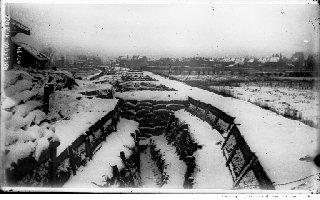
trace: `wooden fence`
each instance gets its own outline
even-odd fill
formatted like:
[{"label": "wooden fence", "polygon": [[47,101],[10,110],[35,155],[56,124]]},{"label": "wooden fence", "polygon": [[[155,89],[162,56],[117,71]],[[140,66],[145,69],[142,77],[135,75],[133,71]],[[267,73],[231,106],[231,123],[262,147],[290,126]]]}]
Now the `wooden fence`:
[{"label": "wooden fence", "polygon": [[207,104],[189,97],[188,100],[189,104],[188,111],[197,116],[203,120],[207,122],[215,129],[219,131],[224,139],[221,149],[222,149],[224,157],[226,158],[226,165],[229,169],[232,175],[234,184],[234,188],[243,188],[258,187],[262,189],[275,189],[271,181],[265,172],[259,161],[257,157],[251,150],[234,122],[235,118],[216,108],[209,104]]},{"label": "wooden fence", "polygon": [[105,140],[108,135],[115,131],[119,120],[118,109],[118,105],[113,110],[107,114],[90,127],[89,127],[87,131],[81,135],[69,146],[57,156],[57,147],[59,146],[59,142],[52,142],[47,150],[43,151],[37,161],[31,156],[20,160],[13,168],[6,171],[8,182],[11,185],[24,185],[28,186],[30,184],[30,180],[37,183],[38,185],[53,186],[61,186],[68,180],[71,174],[75,175],[79,167],[84,165],[91,159],[95,152],[99,149],[99,145]]}]

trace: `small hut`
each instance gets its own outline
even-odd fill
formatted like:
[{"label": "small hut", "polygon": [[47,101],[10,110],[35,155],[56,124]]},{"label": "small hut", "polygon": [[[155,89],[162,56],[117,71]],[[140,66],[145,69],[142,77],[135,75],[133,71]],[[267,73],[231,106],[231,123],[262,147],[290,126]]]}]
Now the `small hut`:
[{"label": "small hut", "polygon": [[18,42],[13,39],[18,33],[22,33],[28,35],[30,35],[30,29],[21,23],[11,18],[10,19],[10,53],[9,57],[10,57],[9,69],[13,67],[14,66],[18,65],[22,67],[30,67],[40,69],[44,69],[49,60],[47,56],[41,53],[34,48],[29,45],[25,43]]}]

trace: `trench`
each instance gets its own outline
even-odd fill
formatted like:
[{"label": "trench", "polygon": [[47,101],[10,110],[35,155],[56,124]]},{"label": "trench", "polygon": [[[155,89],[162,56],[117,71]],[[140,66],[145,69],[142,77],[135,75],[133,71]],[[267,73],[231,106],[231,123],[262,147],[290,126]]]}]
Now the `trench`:
[{"label": "trench", "polygon": [[[88,168],[95,164],[88,165],[92,160],[92,156],[98,154],[103,157],[107,156],[112,159],[121,158],[122,164],[118,162],[107,167],[112,167],[112,176],[107,178],[103,185],[96,182],[83,171],[82,177],[89,178],[86,182],[91,187],[93,182],[96,186],[103,187],[113,187],[166,188],[180,189],[197,188],[226,189],[232,189],[235,182],[238,181],[240,186],[245,186],[251,184],[253,188],[258,188],[259,180],[256,180],[256,176],[252,170],[247,173],[240,173],[244,165],[242,156],[246,156],[240,152],[232,150],[232,146],[236,146],[237,140],[232,135],[224,142],[216,140],[211,136],[215,134],[223,137],[227,137],[221,128],[229,126],[208,113],[205,118],[200,116],[207,111],[193,105],[199,104],[191,101],[171,100],[172,101],[133,100],[127,100],[119,99],[118,105],[114,111],[114,115],[108,122],[104,122],[108,130],[102,131],[96,131],[94,135],[97,140],[95,144],[99,143],[98,147],[93,148],[93,152],[88,154],[86,147],[90,140],[75,149],[73,154],[74,162],[81,161],[85,161],[82,168]],[[116,150],[112,149],[113,143],[108,143],[101,147],[100,141],[110,141],[116,138],[120,140],[117,145],[122,147],[123,136],[117,136],[113,134],[112,139],[107,133],[111,133],[122,127],[127,131],[127,139],[133,138],[134,142],[125,156],[124,153],[127,147]],[[72,169],[70,158],[59,164],[57,172],[60,186],[69,181],[68,187],[73,185],[69,183],[71,172],[79,178],[77,169]],[[98,180],[103,179],[104,174],[91,170],[93,176]],[[125,127],[128,122],[132,122],[136,124],[135,128],[128,131]],[[211,117],[214,117],[214,129],[209,122],[205,122]],[[222,154],[233,154],[234,156],[228,159],[222,158]],[[232,177],[225,176],[228,169],[233,172]],[[202,140],[194,135],[204,133]],[[181,114],[190,121],[181,121]],[[199,120],[198,126],[195,128],[193,122]],[[240,165],[235,167],[231,166],[230,163]],[[225,151],[220,150],[224,143]],[[99,153],[102,148],[109,149]],[[261,171],[260,167],[256,165],[254,167]],[[72,182],[78,184],[77,178]],[[102,162],[100,169],[105,168]],[[122,119],[126,119],[124,123],[121,124]],[[241,175],[244,179],[237,179]],[[109,127],[110,121],[113,125]],[[109,150],[113,151],[112,156]],[[88,155],[91,156],[88,162]],[[99,139],[102,133],[103,137]],[[119,127],[114,130],[115,126]],[[101,122],[96,126],[100,126]],[[241,144],[245,146],[243,142]]]},{"label": "trench", "polygon": [[126,100],[120,99],[119,110],[120,117],[135,121],[139,123],[138,131],[136,131],[138,155],[139,155],[139,164],[134,165],[137,169],[134,170],[139,172],[139,181],[136,181],[137,185],[131,185],[131,187],[154,188],[173,188],[177,189],[181,188],[192,188],[194,171],[196,167],[194,155],[194,152],[201,148],[191,137],[186,124],[182,124],[174,116],[174,111],[186,108],[185,101],[146,101]]},{"label": "trench", "polygon": [[[227,129],[229,125],[218,117],[216,116],[214,120],[214,124],[208,122],[209,115],[205,115],[207,112],[199,107],[194,108],[194,102],[174,100],[169,101],[137,100],[127,100],[119,99],[119,105],[118,112],[120,117],[135,121],[139,124],[134,136],[136,143],[136,151],[130,165],[135,169],[128,169],[136,173],[130,177],[135,180],[127,187],[158,188],[189,189],[194,188],[228,189],[243,188],[257,188],[272,189],[270,182],[259,162],[250,149],[241,138],[235,127]],[[233,133],[237,138],[233,140]],[[235,144],[238,144],[239,150]],[[228,132],[232,134],[226,135]],[[250,158],[248,163],[247,158]]]}]

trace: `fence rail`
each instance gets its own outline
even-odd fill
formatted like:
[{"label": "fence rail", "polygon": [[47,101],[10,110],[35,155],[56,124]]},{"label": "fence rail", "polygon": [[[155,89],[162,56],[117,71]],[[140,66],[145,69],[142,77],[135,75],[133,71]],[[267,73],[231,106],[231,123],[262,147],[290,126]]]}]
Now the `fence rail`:
[{"label": "fence rail", "polygon": [[[254,178],[258,184],[261,189],[275,189],[273,184],[265,172],[259,161],[257,157],[251,150],[234,122],[235,117],[233,117],[209,104],[194,99],[190,97],[188,97],[189,104],[196,108],[190,112],[209,123],[212,127],[220,132],[224,139],[221,149],[222,149],[224,157],[226,158],[226,165],[229,169],[232,175],[234,184],[233,188],[243,187],[239,184],[245,185],[245,182],[250,178]],[[217,122],[221,121],[227,126],[223,127]],[[209,114],[215,117],[210,119]]]}]

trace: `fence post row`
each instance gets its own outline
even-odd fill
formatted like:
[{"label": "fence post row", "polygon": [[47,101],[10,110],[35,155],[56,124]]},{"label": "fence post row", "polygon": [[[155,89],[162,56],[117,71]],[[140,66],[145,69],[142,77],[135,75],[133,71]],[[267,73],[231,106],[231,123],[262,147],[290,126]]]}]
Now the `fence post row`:
[{"label": "fence post row", "polygon": [[241,167],[239,175],[235,180],[234,187],[237,187],[242,179],[248,171],[252,170],[259,184],[259,187],[263,189],[275,189],[273,184],[265,172],[259,161],[255,154],[251,151],[250,147],[246,144],[244,139],[237,128],[234,122],[235,117],[230,116],[222,111],[212,106],[213,105],[203,103],[188,96],[188,103],[196,107],[196,112],[199,107],[206,110],[205,115],[206,119],[208,116],[208,112],[212,113],[215,117],[214,121],[212,122],[208,119],[209,122],[212,123],[211,126],[217,126],[219,118],[229,124],[227,130],[227,135],[225,138],[221,148],[226,158],[227,155],[224,149],[231,135],[234,135],[236,142],[236,144],[231,151],[227,159],[226,164],[229,168],[231,170],[230,166],[229,166],[232,160],[236,153],[237,149],[241,149],[240,150],[244,157],[245,161],[244,165]]}]

